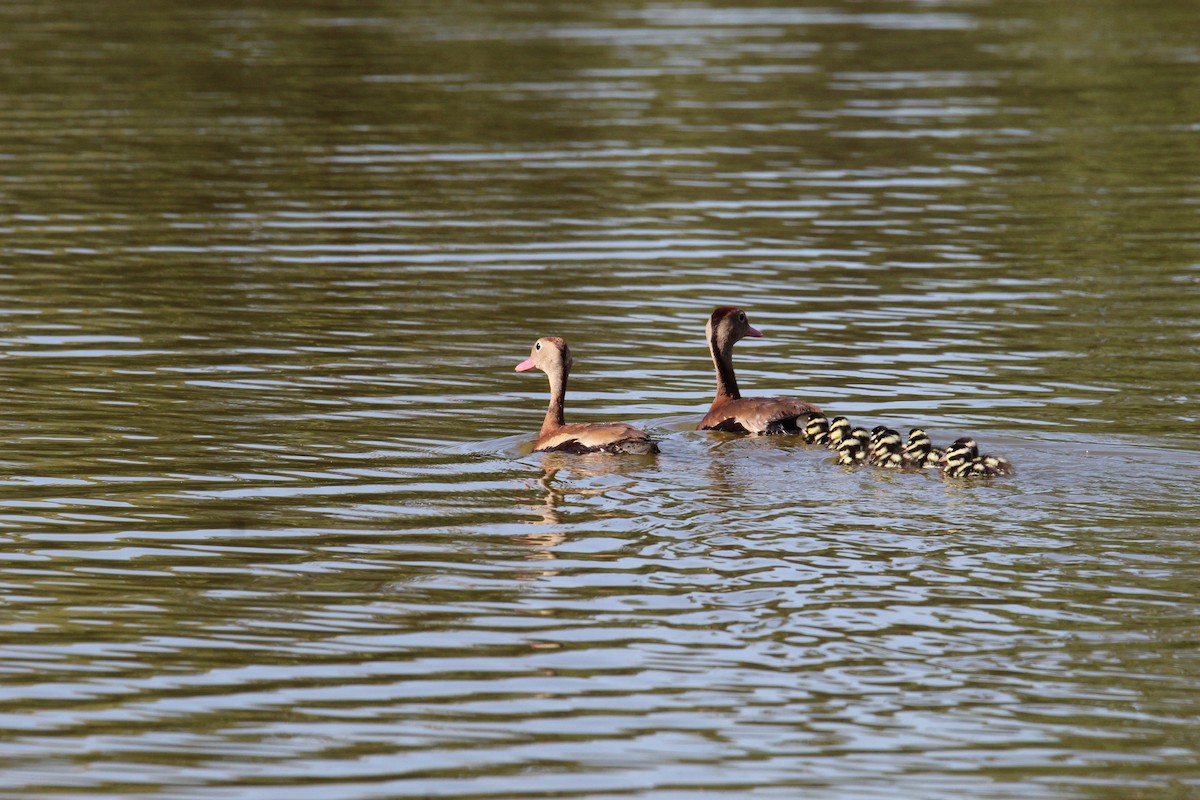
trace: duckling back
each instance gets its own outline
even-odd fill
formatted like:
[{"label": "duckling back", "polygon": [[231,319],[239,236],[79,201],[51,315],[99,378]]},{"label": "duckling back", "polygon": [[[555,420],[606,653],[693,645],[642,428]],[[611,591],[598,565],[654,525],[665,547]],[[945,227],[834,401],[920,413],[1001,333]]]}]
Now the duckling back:
[{"label": "duckling back", "polygon": [[832,450],[837,450],[839,446],[852,432],[852,427],[850,421],[845,416],[837,416],[832,419],[829,424],[828,439],[827,446]]},{"label": "duckling back", "polygon": [[829,441],[830,422],[824,414],[816,413],[809,416],[802,433],[805,443],[821,445],[827,445]]},{"label": "duckling back", "polygon": [[869,450],[869,434],[864,428],[855,427],[840,440],[836,448],[837,457],[836,464],[851,465],[862,463],[867,459]]},{"label": "duckling back", "polygon": [[902,469],[905,465],[902,450],[902,440],[899,432],[884,426],[879,426],[873,432],[870,438],[870,446],[869,459],[872,464],[887,469]]},{"label": "duckling back", "polygon": [[933,468],[939,468],[944,451],[934,447],[930,438],[925,430],[920,428],[912,428],[909,433],[907,442],[901,452],[907,467],[912,469]]},{"label": "duckling back", "polygon": [[957,478],[987,478],[1014,474],[1015,470],[1007,459],[987,454],[980,455],[975,441],[969,437],[962,437],[954,442],[947,450],[943,460],[943,474],[948,477]]}]

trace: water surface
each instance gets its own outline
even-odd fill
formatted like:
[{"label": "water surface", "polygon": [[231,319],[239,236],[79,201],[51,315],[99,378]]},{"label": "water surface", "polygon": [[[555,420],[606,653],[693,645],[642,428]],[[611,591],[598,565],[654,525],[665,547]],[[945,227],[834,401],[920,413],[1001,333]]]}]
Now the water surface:
[{"label": "water surface", "polygon": [[[4,5],[0,131],[0,382],[6,446],[0,478],[0,794],[16,798],[309,798],[446,797],[1183,798],[1198,792],[1197,516],[1198,190],[1197,46],[1189,3],[839,3],[801,6],[689,3],[197,3],[171,8],[55,1]],[[941,444],[968,432],[1018,465],[1015,478],[977,484],[835,466],[827,454],[790,439],[745,439],[691,430],[712,397],[703,321],[715,304],[741,304],[767,336],[736,348],[745,393],[798,395],[864,424],[924,425]],[[624,458],[527,453],[547,402],[544,377],[512,372],[539,335],[563,335],[575,351],[568,418],[635,421],[661,439],[661,456]]]}]

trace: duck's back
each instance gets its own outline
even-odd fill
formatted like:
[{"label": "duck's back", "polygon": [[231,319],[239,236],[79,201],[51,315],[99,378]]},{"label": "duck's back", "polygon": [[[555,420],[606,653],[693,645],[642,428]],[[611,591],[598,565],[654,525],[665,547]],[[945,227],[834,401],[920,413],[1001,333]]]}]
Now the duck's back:
[{"label": "duck's back", "polygon": [[821,412],[817,406],[794,398],[778,397],[745,397],[715,403],[696,428],[701,430],[710,429],[741,433],[760,434],[801,433],[808,415]]},{"label": "duck's back", "polygon": [[658,453],[657,446],[647,433],[627,423],[614,422],[612,423],[578,423],[565,425],[538,439],[534,446],[534,450],[557,450],[569,452],[592,452],[601,451],[635,453]]}]

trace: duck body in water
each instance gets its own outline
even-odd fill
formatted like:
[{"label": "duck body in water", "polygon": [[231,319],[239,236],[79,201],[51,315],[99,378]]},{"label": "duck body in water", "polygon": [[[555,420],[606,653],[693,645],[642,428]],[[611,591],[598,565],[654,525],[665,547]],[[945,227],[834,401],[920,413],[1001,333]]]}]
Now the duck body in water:
[{"label": "duck body in water", "polygon": [[789,397],[741,397],[732,362],[732,347],[744,337],[761,338],[763,333],[750,326],[744,309],[723,305],[713,311],[706,325],[706,332],[716,375],[716,394],[708,412],[696,427],[701,430],[715,430],[755,435],[801,434],[810,415],[822,413],[820,408],[808,402]]},{"label": "duck body in water", "polygon": [[873,465],[887,469],[903,469],[907,466],[903,455],[902,440],[899,432],[885,426],[877,426],[872,432],[869,442],[869,460]]},{"label": "duck body in water", "polygon": [[534,343],[530,357],[516,366],[515,371],[540,370],[546,374],[550,385],[550,402],[538,438],[534,444],[534,451],[556,451],[576,453],[601,452],[636,454],[659,453],[658,445],[642,430],[623,422],[566,424],[564,417],[566,384],[573,362],[570,350],[565,341],[558,337],[542,337]]},{"label": "duck body in water", "polygon": [[843,437],[839,441],[834,449],[836,453],[836,463],[843,465],[855,465],[865,463],[869,457],[870,435],[863,427],[854,427]]},{"label": "duck body in water", "polygon": [[934,447],[930,438],[925,430],[921,428],[912,428],[909,433],[907,441],[903,449],[902,454],[908,468],[913,469],[936,468],[940,467],[944,451]]},{"label": "duck body in water", "polygon": [[942,458],[942,474],[947,477],[956,478],[988,478],[1012,475],[1015,471],[1011,463],[1006,458],[985,454],[979,454],[977,443],[970,437],[962,437],[950,445]]}]

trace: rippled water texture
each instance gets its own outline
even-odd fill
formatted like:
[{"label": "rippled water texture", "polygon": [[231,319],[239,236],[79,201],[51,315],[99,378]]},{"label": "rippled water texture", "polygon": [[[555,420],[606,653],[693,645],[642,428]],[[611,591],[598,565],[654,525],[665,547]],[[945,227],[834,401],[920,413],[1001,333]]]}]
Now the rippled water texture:
[{"label": "rippled water texture", "polygon": [[[0,793],[3,797],[336,800],[395,797],[886,798],[1185,798],[1200,794],[1196,364],[1200,358],[1200,88],[1193,2],[831,2],[822,5],[604,2],[149,3],[15,0],[0,8],[0,388],[5,450],[0,460]],[[968,432],[1018,465],[1015,478],[976,483],[844,467],[792,438],[744,439],[693,430],[714,389],[703,321],[717,304],[740,304],[767,336],[736,347],[744,392],[797,395],[866,425],[925,426],[941,445]],[[567,419],[634,421],[662,442],[657,458],[528,453],[548,398],[543,374],[513,372],[538,335],[565,336],[575,353]]]}]

